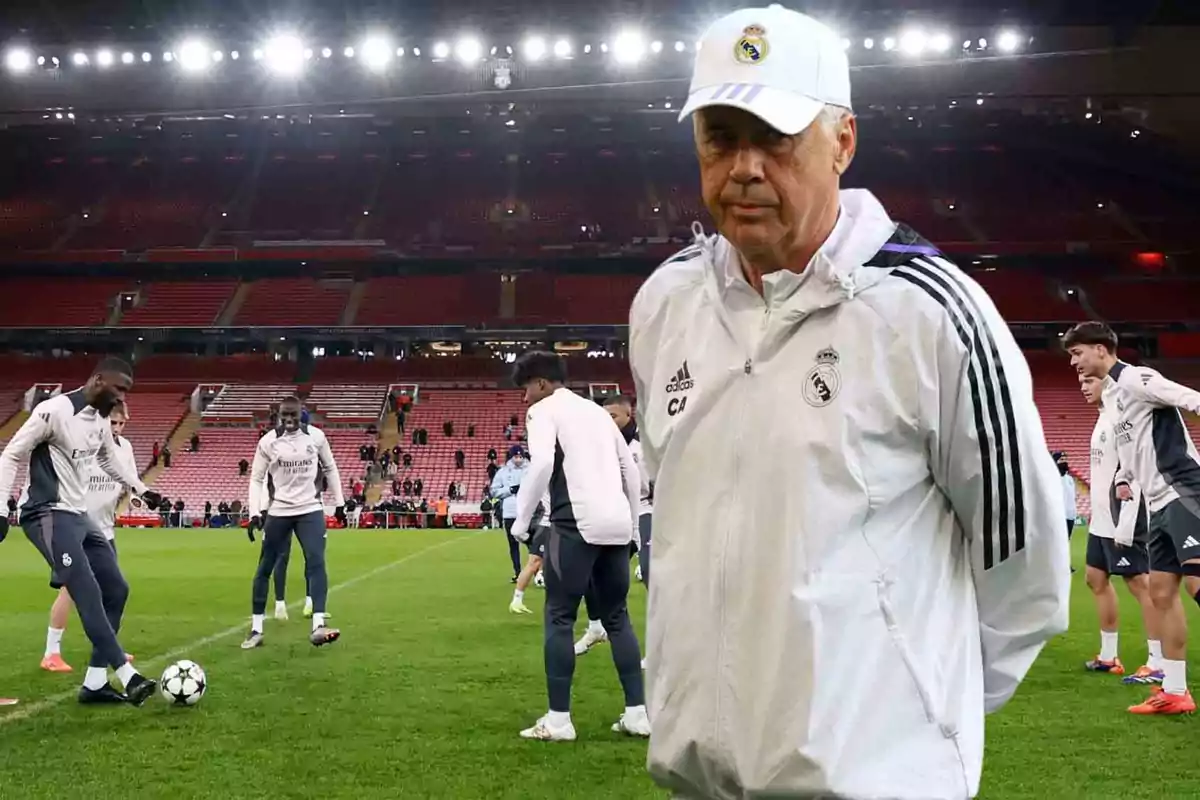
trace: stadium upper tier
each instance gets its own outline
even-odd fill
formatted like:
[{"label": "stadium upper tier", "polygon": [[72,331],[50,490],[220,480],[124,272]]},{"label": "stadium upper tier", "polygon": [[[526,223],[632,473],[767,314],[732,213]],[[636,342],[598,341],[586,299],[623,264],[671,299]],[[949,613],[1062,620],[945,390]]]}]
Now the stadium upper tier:
[{"label": "stadium upper tier", "polygon": [[[79,123],[79,127],[24,128],[0,134],[0,252],[151,251],[162,248],[247,248],[256,242],[369,241],[409,255],[555,256],[570,248],[601,252],[688,240],[694,220],[710,224],[699,198],[697,172],[690,133],[661,102],[656,109],[603,115],[511,109],[506,103],[433,118],[164,121],[152,128]],[[1067,125],[999,110],[863,111],[859,149],[845,185],[873,189],[893,213],[936,243],[984,253],[1025,246],[1066,250],[1117,242],[1162,248],[1190,243],[1200,215],[1200,191],[1165,145],[1115,122],[1108,126]]]},{"label": "stadium upper tier", "polygon": [[[453,325],[508,327],[548,325],[625,325],[630,304],[645,275],[624,273],[582,274],[527,270],[506,276],[491,272],[378,277],[344,275],[334,278],[267,278],[237,282],[228,280],[144,281],[109,278],[37,279],[0,277],[0,328],[85,327],[157,327],[390,326]],[[1200,319],[1200,281],[1188,278],[1153,279],[1131,275],[1061,277],[1024,269],[991,269],[965,265],[990,294],[1009,322],[1072,322],[1094,317],[1121,322],[1174,322]]]}]

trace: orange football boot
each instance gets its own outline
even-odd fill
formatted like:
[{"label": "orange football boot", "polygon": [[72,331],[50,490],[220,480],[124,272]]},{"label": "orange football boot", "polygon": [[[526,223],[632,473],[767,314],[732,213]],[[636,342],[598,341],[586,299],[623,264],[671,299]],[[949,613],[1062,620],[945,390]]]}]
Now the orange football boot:
[{"label": "orange football boot", "polygon": [[1182,695],[1169,694],[1157,686],[1152,689],[1152,695],[1145,701],[1128,709],[1132,713],[1142,715],[1162,714],[1171,715],[1192,714],[1196,709],[1196,705],[1189,691]]},{"label": "orange football boot", "polygon": [[73,672],[73,668],[65,662],[61,655],[56,653],[51,655],[45,656],[41,662],[41,669],[51,672],[58,673],[68,673]]}]

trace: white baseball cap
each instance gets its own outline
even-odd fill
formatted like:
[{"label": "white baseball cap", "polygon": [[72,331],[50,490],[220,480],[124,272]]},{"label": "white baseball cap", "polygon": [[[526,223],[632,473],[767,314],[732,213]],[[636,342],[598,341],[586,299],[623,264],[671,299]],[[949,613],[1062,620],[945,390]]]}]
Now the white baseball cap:
[{"label": "white baseball cap", "polygon": [[728,106],[748,111],[785,135],[795,135],[809,126],[827,104],[851,109],[849,63],[840,38],[827,26],[804,14],[773,4],[768,7],[738,10],[723,17],[710,26],[700,41],[688,97],[679,117],[680,122],[701,107]]}]

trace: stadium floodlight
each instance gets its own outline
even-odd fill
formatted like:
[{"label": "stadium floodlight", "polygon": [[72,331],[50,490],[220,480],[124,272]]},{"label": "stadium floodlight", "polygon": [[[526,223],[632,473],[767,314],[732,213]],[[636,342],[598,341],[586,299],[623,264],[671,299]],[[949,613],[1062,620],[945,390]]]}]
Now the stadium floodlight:
[{"label": "stadium floodlight", "polygon": [[663,48],[663,45],[661,41],[656,40],[651,43],[650,47],[651,53],[657,54],[661,52]]},{"label": "stadium floodlight", "polygon": [[230,54],[230,58],[233,60],[238,60],[240,56],[239,51],[235,50],[233,50]]},{"label": "stadium floodlight", "polygon": [[979,38],[977,44],[978,48],[981,50],[986,50],[988,46],[988,40],[985,38]]},{"label": "stadium floodlight", "polygon": [[352,46],[348,46],[343,49],[343,54],[345,58],[355,58],[355,50]]},{"label": "stadium floodlight", "polygon": [[438,60],[443,60],[449,57],[450,53],[450,47],[445,41],[440,41],[435,44],[433,50],[433,57]]},{"label": "stadium floodlight", "polygon": [[875,46],[875,42],[873,38],[868,37],[864,39],[863,44],[864,48],[868,50],[872,50]]},{"label": "stadium floodlight", "polygon": [[223,51],[218,51],[213,52],[211,57],[214,63],[218,63],[224,60],[224,56]]},{"label": "stadium floodlight", "polygon": [[586,54],[590,54],[592,50],[592,45],[589,43],[584,45],[583,52]]},{"label": "stadium floodlight", "polygon": [[15,48],[8,51],[5,59],[7,68],[12,72],[17,73],[26,72],[31,68],[32,62],[32,57],[28,50],[21,48]]},{"label": "stadium floodlight", "polygon": [[472,64],[478,62],[482,56],[483,49],[479,40],[473,37],[464,37],[457,42],[455,49],[455,53],[459,60],[466,64]]},{"label": "stadium floodlight", "polygon": [[947,53],[951,45],[951,38],[949,34],[944,32],[935,32],[928,42],[930,46],[936,53]]},{"label": "stadium floodlight", "polygon": [[181,43],[175,51],[176,59],[185,72],[199,73],[207,69],[211,63],[210,49],[207,43],[199,39],[188,39]]},{"label": "stadium floodlight", "polygon": [[324,47],[321,51],[322,58],[329,59],[332,55],[332,49],[328,47]]},{"label": "stadium floodlight", "polygon": [[104,49],[97,52],[97,62],[100,67],[110,67],[114,62],[114,56],[111,50]]},{"label": "stadium floodlight", "polygon": [[888,36],[883,41],[883,49],[886,51],[891,51],[895,49],[896,45],[896,38]]},{"label": "stadium floodlight", "polygon": [[684,42],[677,40],[674,44],[674,48],[675,52],[680,53],[684,52],[686,46],[685,46]]},{"label": "stadium floodlight", "polygon": [[561,58],[569,58],[572,50],[570,42],[566,39],[560,39],[555,42],[553,50],[556,57]]},{"label": "stadium floodlight", "polygon": [[841,41],[842,50],[847,51],[851,48],[852,44],[851,40],[848,38],[842,38]]},{"label": "stadium floodlight", "polygon": [[372,35],[365,39],[360,48],[363,62],[370,70],[381,72],[387,68],[393,57],[393,46],[389,39],[381,35]]},{"label": "stadium floodlight", "polygon": [[72,61],[75,66],[86,66],[89,62],[88,56],[82,52],[75,52],[72,57]]},{"label": "stadium floodlight", "polygon": [[252,58],[257,61],[262,59],[264,55],[262,48],[255,48],[252,52]]},{"label": "stadium floodlight", "polygon": [[412,52],[414,57],[420,57],[421,55],[421,51],[419,47],[413,47]]},{"label": "stadium floodlight", "polygon": [[174,60],[174,56],[171,52],[167,51],[168,52],[164,52],[162,57],[164,62],[170,63]]},{"label": "stadium floodlight", "polygon": [[278,34],[271,37],[265,44],[263,52],[268,68],[273,72],[280,75],[296,75],[302,70],[305,57],[305,49],[302,41],[296,36],[292,34]]},{"label": "stadium floodlight", "polygon": [[998,38],[998,45],[1002,52],[1013,52],[1020,46],[1020,37],[1016,32],[1009,30],[1001,32]]},{"label": "stadium floodlight", "polygon": [[540,60],[546,55],[547,49],[547,45],[545,39],[539,36],[531,36],[524,42],[523,51],[525,58],[531,61],[536,61]]},{"label": "stadium floodlight", "polygon": [[[615,37],[613,51],[614,57],[619,64],[635,64],[642,59],[647,49],[642,35],[636,31],[624,31]],[[606,47],[602,45],[602,51]]]},{"label": "stadium floodlight", "polygon": [[314,56],[314,52],[312,48],[305,48],[303,52],[303,58],[306,60],[311,60]]},{"label": "stadium floodlight", "polygon": [[927,44],[927,38],[923,31],[917,30],[911,30],[902,34],[900,38],[900,49],[906,54],[912,56],[920,56],[923,52]]},{"label": "stadium floodlight", "polygon": [[127,52],[122,53],[121,60],[122,64],[128,65],[133,64],[135,59],[134,54],[131,52],[125,51]]},{"label": "stadium floodlight", "polygon": [[37,60],[38,67],[39,66],[44,66],[46,61],[45,57],[43,56],[39,56]]},{"label": "stadium floodlight", "polygon": [[152,54],[148,52],[143,52],[141,55],[141,59],[143,63],[150,63],[152,60]]}]

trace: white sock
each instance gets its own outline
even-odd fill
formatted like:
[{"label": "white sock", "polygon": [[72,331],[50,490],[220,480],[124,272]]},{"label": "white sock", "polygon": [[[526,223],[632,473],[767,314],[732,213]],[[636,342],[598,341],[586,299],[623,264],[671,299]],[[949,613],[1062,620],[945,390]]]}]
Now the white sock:
[{"label": "white sock", "polygon": [[276,609],[286,609],[286,601],[282,600],[276,600]]},{"label": "white sock", "polygon": [[1187,692],[1186,673],[1186,661],[1181,660],[1163,659],[1163,665],[1164,679],[1162,685],[1164,693],[1176,695],[1183,695]]},{"label": "white sock", "polygon": [[547,715],[547,721],[550,728],[560,729],[571,724],[570,712],[563,712],[549,711]]},{"label": "white sock", "polygon": [[318,628],[324,627],[325,615],[324,613],[314,613],[312,616],[312,628],[315,632]]},{"label": "white sock", "polygon": [[264,626],[265,614],[252,614],[252,631],[261,634]]},{"label": "white sock", "polygon": [[138,674],[132,665],[127,662],[121,665],[116,671],[116,675],[122,686],[126,688],[134,675]]},{"label": "white sock", "polygon": [[1153,670],[1161,670],[1163,660],[1161,642],[1160,640],[1147,640],[1148,650],[1148,654],[1147,666]]},{"label": "white sock", "polygon": [[103,667],[95,667],[89,666],[86,671],[83,686],[88,689],[93,690],[101,689],[108,681],[107,669]]},{"label": "white sock", "polygon": [[594,635],[600,635],[606,632],[600,620],[589,620],[588,632]]},{"label": "white sock", "polygon": [[61,653],[61,642],[66,629],[57,629],[52,627],[48,629],[46,645],[45,656],[57,655]]},{"label": "white sock", "polygon": [[313,603],[311,596],[306,596],[305,599],[305,604],[307,607],[311,607]]},{"label": "white sock", "polygon": [[1100,661],[1111,662],[1117,657],[1118,649],[1118,632],[1114,631],[1110,632],[1101,630],[1100,634],[1101,640],[1101,648],[1099,657]]},{"label": "white sock", "polygon": [[513,596],[514,601],[523,601],[524,591],[516,589]]}]

